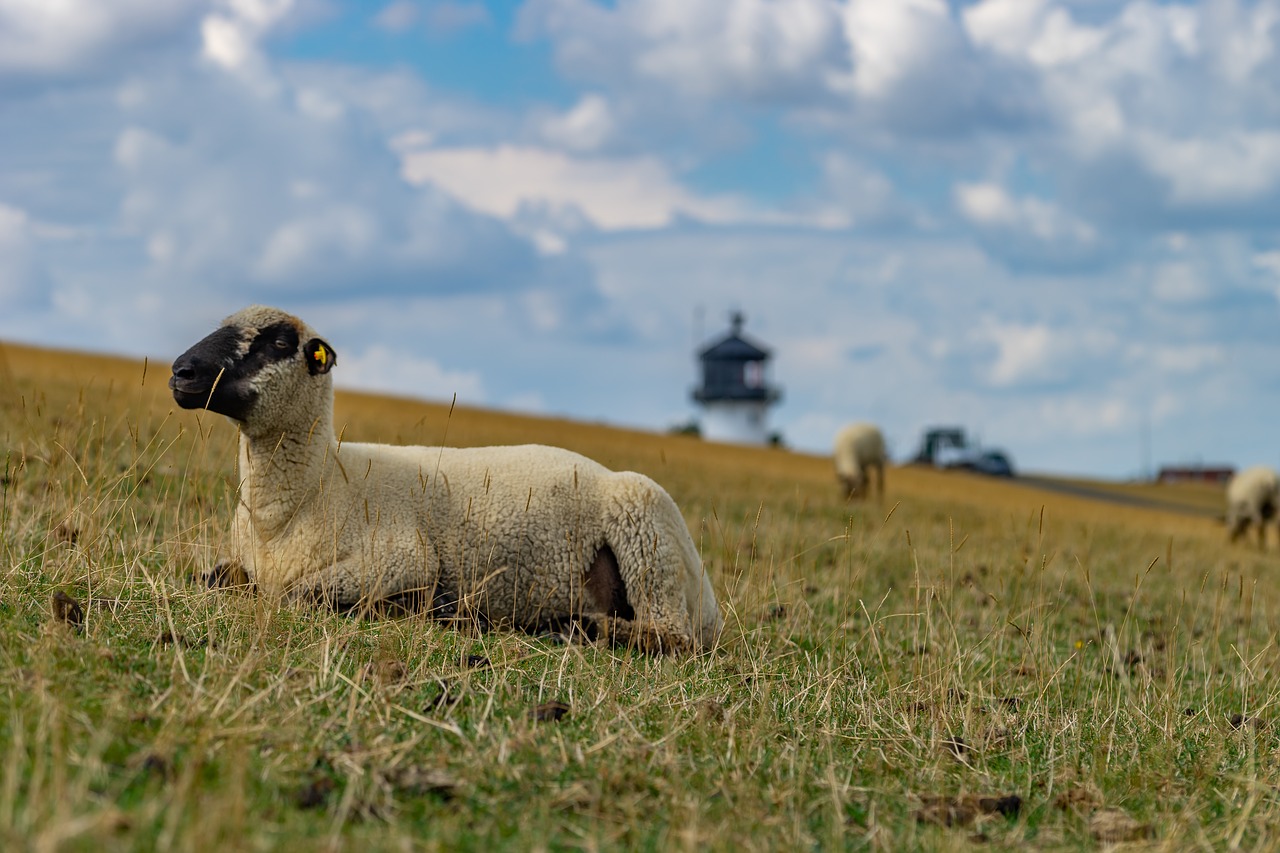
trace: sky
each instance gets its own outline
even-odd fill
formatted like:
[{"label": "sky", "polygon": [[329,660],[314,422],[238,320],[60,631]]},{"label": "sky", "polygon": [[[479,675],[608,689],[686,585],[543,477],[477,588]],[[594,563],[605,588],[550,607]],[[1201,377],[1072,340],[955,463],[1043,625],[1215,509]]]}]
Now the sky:
[{"label": "sky", "polygon": [[960,424],[1028,470],[1126,479],[1170,463],[1280,464],[1280,0],[508,0],[169,0],[0,0],[0,339],[169,360],[247,303],[273,304],[300,315],[335,347],[339,386],[659,431],[695,419],[696,348],[727,331],[732,311],[746,314],[745,335],[773,350],[771,377],[784,393],[769,422],[791,448],[824,454],[841,424],[862,419],[880,423],[895,457],[910,455],[927,425]]}]

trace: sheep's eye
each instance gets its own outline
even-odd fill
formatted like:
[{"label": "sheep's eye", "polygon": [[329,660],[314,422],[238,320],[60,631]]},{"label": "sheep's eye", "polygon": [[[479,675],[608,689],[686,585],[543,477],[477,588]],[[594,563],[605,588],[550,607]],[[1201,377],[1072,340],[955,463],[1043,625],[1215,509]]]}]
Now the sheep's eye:
[{"label": "sheep's eye", "polygon": [[281,337],[275,340],[274,345],[278,350],[286,350],[290,348],[290,343],[288,339]]}]

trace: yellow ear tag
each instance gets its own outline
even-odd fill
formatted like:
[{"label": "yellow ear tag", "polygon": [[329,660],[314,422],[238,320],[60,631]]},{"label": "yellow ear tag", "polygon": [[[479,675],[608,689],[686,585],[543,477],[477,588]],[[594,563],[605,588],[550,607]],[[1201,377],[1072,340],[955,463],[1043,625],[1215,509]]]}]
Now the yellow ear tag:
[{"label": "yellow ear tag", "polygon": [[316,361],[322,364],[326,363],[327,359],[327,352],[323,346],[318,346],[313,356]]}]

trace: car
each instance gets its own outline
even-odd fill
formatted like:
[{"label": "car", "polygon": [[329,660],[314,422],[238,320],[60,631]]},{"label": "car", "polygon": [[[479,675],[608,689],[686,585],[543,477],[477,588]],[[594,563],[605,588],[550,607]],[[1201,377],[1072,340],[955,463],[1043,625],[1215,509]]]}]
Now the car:
[{"label": "car", "polygon": [[963,470],[992,476],[1013,477],[1014,473],[1012,463],[1006,455],[999,451],[984,451],[975,455],[958,458],[942,463],[940,467],[950,470]]},{"label": "car", "polygon": [[935,427],[925,431],[920,449],[914,458],[914,462],[951,470],[966,470],[991,476],[1010,477],[1015,476],[1013,464],[1008,455],[1001,450],[991,449],[984,450],[969,441],[962,427]]},{"label": "car", "polygon": [[1013,465],[1007,455],[999,451],[984,451],[973,460],[972,469],[977,472],[992,476],[1013,477],[1014,473]]}]

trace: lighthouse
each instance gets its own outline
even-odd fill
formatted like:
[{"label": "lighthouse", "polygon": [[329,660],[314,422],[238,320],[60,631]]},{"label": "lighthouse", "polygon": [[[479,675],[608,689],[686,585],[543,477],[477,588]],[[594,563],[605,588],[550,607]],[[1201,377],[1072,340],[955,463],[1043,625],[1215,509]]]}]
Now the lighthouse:
[{"label": "lighthouse", "polygon": [[781,398],[781,390],[769,384],[767,369],[771,355],[768,350],[744,338],[741,333],[745,318],[740,311],[731,316],[731,329],[726,336],[704,347],[698,354],[702,375],[702,384],[692,390],[692,399],[702,406],[701,435],[708,440],[763,445],[770,441],[767,423],[768,408]]}]

